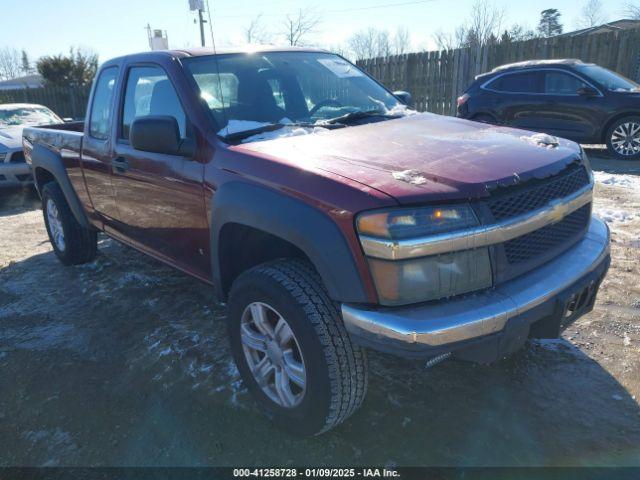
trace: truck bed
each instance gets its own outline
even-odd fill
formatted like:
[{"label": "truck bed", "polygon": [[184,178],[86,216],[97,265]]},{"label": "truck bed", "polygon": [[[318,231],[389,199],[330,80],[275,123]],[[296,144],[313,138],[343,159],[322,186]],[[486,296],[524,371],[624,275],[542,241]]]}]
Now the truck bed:
[{"label": "truck bed", "polygon": [[72,122],[70,123],[58,124],[39,127],[29,127],[24,129],[23,134],[23,139],[24,151],[26,160],[30,163],[30,156],[34,146],[38,144],[59,153],[65,151],[65,157],[75,157],[79,160],[81,151],[84,126],[84,122]]}]

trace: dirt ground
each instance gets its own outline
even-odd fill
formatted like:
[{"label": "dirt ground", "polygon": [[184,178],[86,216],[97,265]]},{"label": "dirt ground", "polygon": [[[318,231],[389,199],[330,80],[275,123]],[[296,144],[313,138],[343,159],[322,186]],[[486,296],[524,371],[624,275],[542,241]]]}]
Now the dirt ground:
[{"label": "dirt ground", "polygon": [[343,426],[319,438],[297,439],[277,431],[257,412],[231,361],[225,334],[223,306],[216,305],[209,287],[107,238],[101,238],[98,260],[83,266],[64,268],[55,258],[47,238],[37,197],[27,192],[0,193],[0,466],[71,465],[77,466],[164,465],[380,465],[492,465],[640,465],[640,163],[610,161],[591,152],[597,180],[595,208],[608,222],[612,230],[612,265],[593,312],[577,321],[559,340],[532,342],[515,355],[489,367],[450,360],[427,370],[422,364],[370,353],[371,383],[363,408]]}]

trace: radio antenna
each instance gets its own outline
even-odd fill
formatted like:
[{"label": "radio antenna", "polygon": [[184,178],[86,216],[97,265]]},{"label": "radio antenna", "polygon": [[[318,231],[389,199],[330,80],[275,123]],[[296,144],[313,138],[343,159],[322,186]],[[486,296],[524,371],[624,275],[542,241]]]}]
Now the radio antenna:
[{"label": "radio antenna", "polygon": [[218,86],[220,99],[222,106],[222,112],[224,117],[225,125],[227,129],[228,121],[224,98],[222,88],[220,72],[219,65],[219,60],[217,55],[216,46],[213,30],[213,26],[211,14],[211,9],[209,0],[206,0],[208,20],[212,44],[213,51],[217,73],[218,79]]}]

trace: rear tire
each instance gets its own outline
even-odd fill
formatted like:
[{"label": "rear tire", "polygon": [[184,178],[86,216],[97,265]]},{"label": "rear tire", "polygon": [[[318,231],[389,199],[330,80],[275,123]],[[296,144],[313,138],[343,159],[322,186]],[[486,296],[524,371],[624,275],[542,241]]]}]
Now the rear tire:
[{"label": "rear tire", "polygon": [[635,116],[631,116],[617,120],[608,130],[606,136],[606,143],[608,152],[616,158],[628,160],[636,160],[640,159],[640,117]]},{"label": "rear tire", "polygon": [[[364,349],[352,343],[335,304],[329,298],[319,276],[311,266],[298,260],[278,260],[255,267],[240,275],[232,286],[228,304],[228,326],[232,354],[244,382],[262,409],[278,427],[298,435],[318,435],[338,425],[356,411],[363,401],[367,386],[367,363]],[[288,338],[288,346],[282,347],[283,356],[278,356],[276,344],[281,344],[283,338]],[[284,382],[278,380],[286,377]]]},{"label": "rear tire", "polygon": [[56,255],[63,264],[68,266],[92,261],[97,253],[97,234],[95,230],[83,227],[75,218],[58,183],[49,181],[42,189],[42,204],[45,224],[50,241]]}]

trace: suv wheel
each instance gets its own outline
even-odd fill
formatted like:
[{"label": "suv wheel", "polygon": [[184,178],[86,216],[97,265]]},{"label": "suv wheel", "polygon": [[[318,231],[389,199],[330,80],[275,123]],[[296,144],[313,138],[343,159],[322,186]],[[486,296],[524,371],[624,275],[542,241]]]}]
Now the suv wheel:
[{"label": "suv wheel", "polygon": [[606,139],[609,152],[617,158],[634,160],[640,158],[640,117],[626,117],[615,122],[608,131]]},{"label": "suv wheel", "polygon": [[71,265],[85,263],[93,260],[97,252],[97,231],[82,227],[74,216],[59,185],[55,182],[48,182],[42,189],[43,214],[48,235],[56,255],[64,265]]},{"label": "suv wheel", "polygon": [[258,266],[240,275],[233,285],[229,297],[228,327],[232,353],[244,382],[264,412],[281,428],[300,435],[316,435],[335,427],[351,415],[363,402],[367,384],[367,370],[365,350],[352,343],[334,303],[330,300],[316,271],[308,264],[295,260],[279,260]]}]

